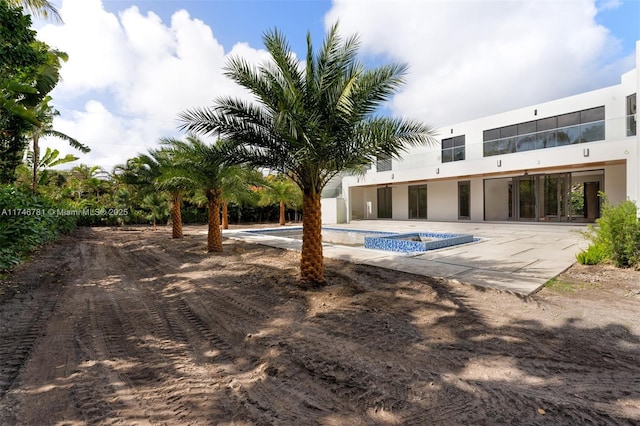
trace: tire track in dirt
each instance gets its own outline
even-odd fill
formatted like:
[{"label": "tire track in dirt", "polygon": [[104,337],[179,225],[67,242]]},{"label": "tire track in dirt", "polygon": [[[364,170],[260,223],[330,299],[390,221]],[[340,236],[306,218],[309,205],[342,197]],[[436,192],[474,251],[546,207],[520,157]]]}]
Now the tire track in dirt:
[{"label": "tire track in dirt", "polygon": [[[96,350],[98,357],[122,362],[128,366],[118,371],[118,378],[125,385],[121,391],[129,400],[138,402],[129,411],[131,415],[138,413],[153,423],[171,421],[177,419],[183,422],[195,421],[188,413],[199,413],[195,408],[201,409],[209,404],[208,389],[215,389],[215,385],[202,379],[194,380],[187,368],[192,362],[199,343],[192,344],[193,332],[184,331],[199,323],[188,309],[178,307],[177,312],[184,314],[182,317],[172,314],[173,310],[158,304],[152,290],[139,280],[158,274],[162,262],[159,258],[148,256],[122,258],[122,262],[131,263],[126,269],[123,281],[107,300],[99,303],[91,310],[96,327],[105,344]],[[217,351],[223,342],[204,326],[200,324],[197,342],[208,341],[209,351]],[[223,353],[228,354],[232,347],[225,345]],[[157,392],[158,387],[165,390],[161,393]],[[125,294],[117,294],[124,290]]]},{"label": "tire track in dirt", "polygon": [[[151,232],[80,230],[69,254],[73,258],[50,280],[67,279],[56,295],[38,289],[4,303],[16,303],[12,314],[0,309],[0,335],[16,343],[19,333],[35,324],[27,353],[17,360],[10,386],[0,397],[0,424],[209,424],[220,422],[247,424],[511,424],[631,424],[639,418],[640,367],[634,349],[639,343],[620,327],[595,329],[547,326],[532,322],[502,321],[497,313],[485,317],[472,289],[459,294],[439,281],[420,280],[390,271],[379,272],[350,265],[327,274],[342,283],[325,289],[305,290],[298,288],[294,277],[295,256],[278,255],[274,250],[239,244],[224,254],[205,254],[199,247],[205,236],[177,242]],[[15,347],[0,339],[0,357]],[[18,317],[15,328],[7,325]],[[588,346],[580,341],[594,339]]]},{"label": "tire track in dirt", "polygon": [[[37,305],[25,297],[21,297],[9,306],[2,306],[3,315],[12,316],[11,322],[13,327],[5,333],[0,333],[1,342],[0,347],[0,399],[10,389],[33,349],[38,339],[46,328],[46,324],[56,307],[56,300],[54,294],[50,293],[51,299],[44,305]],[[21,315],[19,311],[29,312],[29,316]]]}]

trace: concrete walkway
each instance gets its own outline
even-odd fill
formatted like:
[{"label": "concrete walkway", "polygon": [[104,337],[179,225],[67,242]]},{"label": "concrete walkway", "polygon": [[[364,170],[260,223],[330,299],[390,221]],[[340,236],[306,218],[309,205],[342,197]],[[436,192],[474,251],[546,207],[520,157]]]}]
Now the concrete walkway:
[{"label": "concrete walkway", "polygon": [[[438,232],[471,234],[482,239],[478,242],[416,254],[408,254],[324,244],[325,257],[401,271],[424,276],[442,277],[477,286],[493,288],[527,296],[536,292],[550,279],[564,271],[576,261],[575,255],[589,244],[578,232],[586,230],[586,225],[498,222],[489,223],[365,220],[353,221],[349,224],[326,225],[337,228],[400,232]],[[256,234],[248,234],[238,230],[226,230],[224,236],[291,250],[300,250],[302,241]]]}]

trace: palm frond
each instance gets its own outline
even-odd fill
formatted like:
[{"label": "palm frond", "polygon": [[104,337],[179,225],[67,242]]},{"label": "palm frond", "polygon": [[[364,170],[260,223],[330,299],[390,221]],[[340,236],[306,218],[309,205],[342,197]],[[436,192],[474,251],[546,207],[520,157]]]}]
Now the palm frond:
[{"label": "palm frond", "polygon": [[46,129],[42,131],[42,135],[47,136],[55,137],[62,140],[66,141],[69,145],[78,150],[84,153],[87,153],[91,151],[91,148],[81,143],[75,139],[59,131],[51,129]]}]

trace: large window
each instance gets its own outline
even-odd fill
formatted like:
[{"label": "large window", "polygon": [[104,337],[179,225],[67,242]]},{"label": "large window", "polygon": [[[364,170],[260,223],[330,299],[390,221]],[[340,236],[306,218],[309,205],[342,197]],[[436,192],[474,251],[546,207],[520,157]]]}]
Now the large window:
[{"label": "large window", "polygon": [[605,140],[605,106],[598,107],[546,118],[483,131],[483,152],[485,157],[510,153],[519,152],[594,141]]},{"label": "large window", "polygon": [[626,122],[627,126],[627,136],[635,136],[637,133],[637,113],[636,94],[632,94],[634,95],[627,96],[627,118]]},{"label": "large window", "polygon": [[442,163],[450,162],[455,161],[460,161],[465,159],[465,135],[450,138],[442,139]]},{"label": "large window", "polygon": [[392,161],[390,157],[386,156],[381,156],[377,158],[376,168],[377,172],[389,171],[392,170]]}]

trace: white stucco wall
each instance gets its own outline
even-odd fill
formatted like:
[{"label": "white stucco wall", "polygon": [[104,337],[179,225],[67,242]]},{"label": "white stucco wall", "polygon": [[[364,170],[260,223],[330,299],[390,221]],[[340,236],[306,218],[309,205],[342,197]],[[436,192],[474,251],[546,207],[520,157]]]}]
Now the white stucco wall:
[{"label": "white stucco wall", "polygon": [[428,184],[428,198],[427,215],[429,220],[443,221],[448,220],[457,220],[458,216],[458,201],[457,196],[458,190],[457,181],[436,181]]},{"label": "white stucco wall", "polygon": [[604,167],[605,173],[604,192],[610,202],[616,204],[626,200],[627,198],[627,192],[626,190],[627,186],[626,165],[614,165]]},{"label": "white stucco wall", "polygon": [[334,224],[338,223],[338,205],[337,198],[321,198],[321,204],[322,224]]},{"label": "white stucco wall", "polygon": [[[500,205],[485,206],[484,183],[486,179],[532,174],[572,172],[601,169],[605,170],[604,189],[611,201],[629,199],[640,202],[640,136],[628,137],[626,133],[626,97],[636,92],[640,86],[640,73],[635,69],[622,76],[620,84],[605,88],[441,128],[437,131],[442,139],[465,134],[466,148],[465,160],[442,164],[440,145],[411,148],[401,161],[392,161],[392,170],[378,173],[374,168],[363,177],[346,177],[343,181],[343,193],[347,194],[348,219],[359,216],[365,219],[367,202],[371,203],[370,219],[377,216],[377,186],[388,185],[393,186],[393,219],[404,220],[408,218],[408,185],[428,184],[428,220],[458,220],[458,180],[471,181],[471,221],[504,220],[508,215],[508,200],[503,199],[508,193],[504,187],[508,181],[489,181],[486,190],[503,194],[493,197]],[[605,105],[605,140],[487,157],[483,157],[483,131]],[[640,40],[637,44],[636,63],[640,69]]]},{"label": "white stucco wall", "polygon": [[508,190],[510,178],[501,178],[499,179],[487,179],[484,183],[485,215],[485,220],[490,221],[505,221],[509,219],[509,201]]},{"label": "white stucco wall", "polygon": [[393,219],[402,220],[408,220],[408,185],[403,185],[393,186],[392,192],[393,204]]}]

